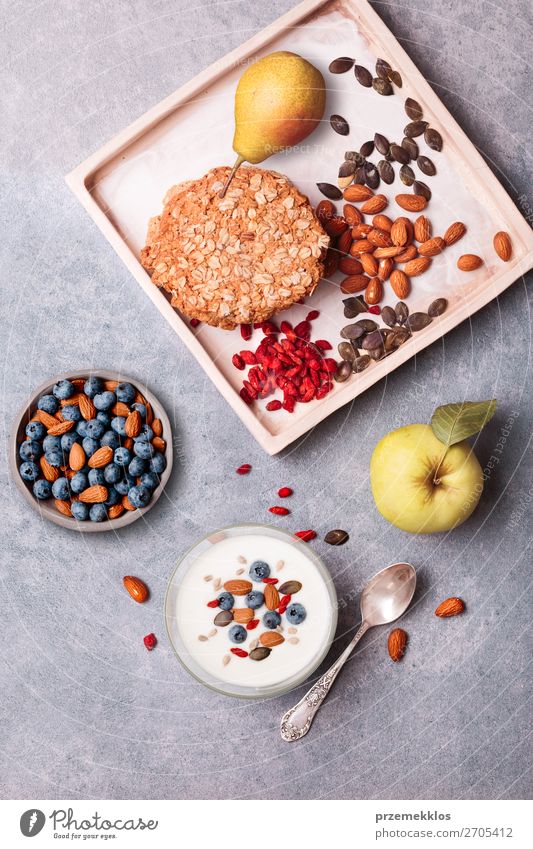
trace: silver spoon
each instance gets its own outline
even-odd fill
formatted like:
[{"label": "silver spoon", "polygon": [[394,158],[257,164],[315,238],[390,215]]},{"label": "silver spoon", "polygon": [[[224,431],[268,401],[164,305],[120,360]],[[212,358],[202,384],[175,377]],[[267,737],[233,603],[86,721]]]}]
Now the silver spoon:
[{"label": "silver spoon", "polygon": [[284,740],[289,742],[298,740],[307,733],[318,710],[325,699],[334,681],[358,642],[369,628],[393,622],[406,611],[414,595],[416,584],[416,573],[414,567],[407,563],[396,563],[382,570],[372,577],[361,593],[360,603],[362,622],[353,639],[335,663],[317,681],[297,704],[292,707],[281,719],[281,735]]}]

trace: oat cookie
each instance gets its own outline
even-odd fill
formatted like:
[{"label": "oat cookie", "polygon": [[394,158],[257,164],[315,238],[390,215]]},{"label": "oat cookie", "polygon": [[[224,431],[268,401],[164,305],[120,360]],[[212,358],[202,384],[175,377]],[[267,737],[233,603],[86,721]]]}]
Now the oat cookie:
[{"label": "oat cookie", "polygon": [[170,293],[172,306],[191,318],[226,329],[242,324],[264,321],[272,315],[313,292],[323,273],[323,261],[329,240],[306,197],[284,176],[274,172],[251,167],[241,167],[237,172],[225,197],[221,199],[219,194],[230,168],[221,167],[210,170],[203,178],[172,187],[166,195],[162,213],[149,222],[147,242],[141,253],[141,263],[151,274],[153,283]]}]

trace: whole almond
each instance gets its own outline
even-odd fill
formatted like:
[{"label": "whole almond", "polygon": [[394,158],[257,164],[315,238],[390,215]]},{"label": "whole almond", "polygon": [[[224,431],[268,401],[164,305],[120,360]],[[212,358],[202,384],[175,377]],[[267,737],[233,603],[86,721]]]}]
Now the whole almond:
[{"label": "whole almond", "polygon": [[410,279],[404,271],[397,269],[392,271],[390,278],[390,284],[396,296],[401,300],[407,297],[410,291]]},{"label": "whole almond", "polygon": [[47,428],[54,427],[57,423],[57,419],[53,416],[41,410],[38,410],[36,415],[41,423]]},{"label": "whole almond", "polygon": [[81,393],[76,393],[69,398],[60,400],[60,405],[62,409],[66,406],[78,406]]},{"label": "whole almond", "polygon": [[86,456],[84,451],[82,447],[79,443],[74,443],[71,448],[69,454],[69,465],[72,470],[77,471],[81,470],[85,466],[86,460]]},{"label": "whole almond", "polygon": [[282,644],[284,641],[284,637],[279,632],[275,631],[270,631],[260,634],[259,641],[262,645],[270,648]]},{"label": "whole almond", "polygon": [[141,416],[138,410],[135,410],[130,413],[126,419],[125,426],[125,432],[128,437],[134,438],[139,435],[142,427],[142,421]]},{"label": "whole almond", "polygon": [[418,251],[421,256],[433,257],[441,253],[446,246],[446,244],[443,238],[436,236],[420,244],[418,248]]},{"label": "whole almond", "polygon": [[368,187],[361,184],[353,184],[345,189],[343,195],[345,200],[351,202],[358,202],[365,201],[372,197],[375,193]]},{"label": "whole almond", "polygon": [[343,216],[346,221],[351,228],[363,222],[363,217],[360,211],[354,206],[350,204],[345,204],[343,208]]},{"label": "whole almond", "polygon": [[114,392],[119,384],[118,380],[114,380],[109,379],[104,381],[104,387],[105,391],[110,391]]},{"label": "whole almond", "polygon": [[128,405],[123,402],[118,401],[112,408],[111,411],[114,416],[121,416],[127,418],[130,413],[130,409]]},{"label": "whole almond", "polygon": [[445,232],[443,237],[445,242],[448,247],[454,244],[462,238],[466,232],[466,226],[461,222],[454,222],[449,226]]},{"label": "whole almond", "polygon": [[108,518],[113,519],[118,518],[124,511],[124,507],[121,503],[117,503],[108,509]]},{"label": "whole almond", "polygon": [[371,277],[371,279],[365,291],[364,299],[368,305],[373,305],[378,304],[381,300],[383,296],[383,285],[381,279],[377,276]]},{"label": "whole almond", "polygon": [[114,452],[111,446],[102,446],[94,452],[88,461],[88,465],[92,468],[97,469],[102,468],[112,461]]},{"label": "whole almond", "polygon": [[346,254],[349,252],[352,242],[352,236],[351,231],[348,229],[341,234],[337,240],[336,249],[342,254]]},{"label": "whole almond", "polygon": [[424,210],[426,207],[428,202],[425,197],[420,195],[408,194],[398,194],[395,199],[397,204],[403,209],[413,212],[418,212]]},{"label": "whole almond", "polygon": [[405,217],[400,217],[394,221],[391,231],[391,239],[394,245],[403,247],[408,242],[408,231]]},{"label": "whole almond", "polygon": [[335,209],[334,205],[331,201],[327,200],[323,200],[318,203],[316,208],[315,213],[317,217],[321,223],[330,218],[335,214]]},{"label": "whole almond", "polygon": [[377,247],[388,247],[392,245],[391,235],[388,231],[379,229],[380,228],[375,228],[370,231],[367,238],[370,242]]},{"label": "whole almond", "polygon": [[123,585],[132,598],[139,603],[144,603],[147,599],[149,595],[149,591],[147,586],[140,578],[133,576],[125,576],[123,579]]},{"label": "whole almond", "polygon": [[376,214],[381,212],[388,206],[388,200],[386,196],[382,194],[378,194],[363,203],[360,210],[365,214]]},{"label": "whole almond", "polygon": [[153,448],[157,451],[163,453],[166,451],[166,441],[160,437],[154,437],[152,441]]},{"label": "whole almond", "polygon": [[241,579],[232,579],[227,581],[223,585],[225,590],[235,596],[243,596],[252,590],[252,584],[250,581]]},{"label": "whole almond", "polygon": [[71,508],[69,502],[65,500],[56,499],[54,502],[54,505],[58,511],[63,515],[70,517],[72,516]]},{"label": "whole almond", "polygon": [[382,280],[387,280],[389,277],[394,267],[394,260],[391,258],[384,258],[379,261],[378,270],[378,277]]},{"label": "whole almond", "polygon": [[418,256],[418,252],[416,246],[412,245],[408,245],[403,251],[395,256],[395,261],[400,263],[407,262],[414,259]]},{"label": "whole almond", "polygon": [[48,462],[44,456],[40,457],[39,464],[46,480],[52,483],[58,479],[60,475],[60,472],[58,468],[53,466]]},{"label": "whole almond", "polygon": [[504,231],[499,231],[494,235],[493,244],[495,250],[498,256],[502,261],[506,262],[510,260],[512,255],[512,244],[511,239],[508,233]]},{"label": "whole almond", "polygon": [[79,400],[79,407],[82,417],[87,421],[96,418],[96,409],[91,399],[86,396],[87,395],[81,394]]},{"label": "whole almond", "polygon": [[404,269],[405,273],[410,277],[418,276],[423,273],[428,269],[431,264],[431,259],[427,257],[418,257],[414,259],[409,261],[405,264]]},{"label": "whole almond", "polygon": [[344,279],[341,284],[340,287],[341,292],[345,294],[351,294],[362,291],[367,287],[369,280],[368,276],[362,274],[357,275],[352,275]]},{"label": "whole almond", "polygon": [[163,433],[163,428],[162,423],[160,419],[156,418],[153,422],[152,427],[153,432],[155,436],[161,437]]},{"label": "whole almond", "polygon": [[79,496],[79,500],[85,503],[100,503],[105,502],[108,498],[108,491],[106,487],[102,485],[94,485],[83,491]]},{"label": "whole almond", "polygon": [[461,614],[465,609],[465,603],[458,597],[450,597],[441,603],[435,610],[435,615],[441,618],[445,618],[455,616]]},{"label": "whole almond", "polygon": [[126,448],[131,451],[132,449],[133,451],[133,439],[130,437],[125,437],[122,441],[122,446]]},{"label": "whole almond", "polygon": [[344,218],[337,215],[324,222],[323,226],[327,234],[334,238],[336,238],[342,234],[348,227],[348,225]]},{"label": "whole almond", "polygon": [[389,634],[388,641],[388,651],[391,658],[394,662],[398,662],[404,655],[407,644],[407,634],[402,628],[396,628]]},{"label": "whole almond", "polygon": [[374,251],[374,256],[379,259],[386,258],[391,258],[396,256],[403,251],[401,246],[392,245],[394,246],[382,248],[376,248]]},{"label": "whole almond", "polygon": [[275,610],[279,606],[280,600],[279,592],[275,586],[271,584],[267,584],[264,591],[264,596],[265,604],[268,610]]},{"label": "whole almond", "polygon": [[62,435],[68,432],[77,424],[73,421],[66,421],[56,422],[56,423],[53,427],[49,427],[47,431],[48,435],[57,436]]},{"label": "whole almond", "polygon": [[379,264],[377,259],[370,253],[365,253],[360,255],[360,261],[362,265],[364,272],[368,275],[372,277],[376,275],[378,271]]},{"label": "whole almond", "polygon": [[356,256],[365,253],[371,253],[374,249],[375,246],[367,239],[361,239],[354,241],[350,250],[350,254]]},{"label": "whole almond", "polygon": [[387,216],[383,214],[378,214],[373,217],[372,222],[374,227],[387,232],[390,233],[393,223],[392,219]]},{"label": "whole almond", "polygon": [[122,505],[125,510],[129,511],[133,511],[136,509],[132,504],[129,499],[127,495],[124,495],[122,499]]},{"label": "whole almond", "polygon": [[423,243],[427,241],[431,238],[431,224],[427,216],[421,215],[414,221],[414,237],[418,242]]},{"label": "whole almond", "polygon": [[84,389],[85,381],[86,383],[86,378],[81,377],[83,378],[73,378],[72,377],[71,382],[76,389],[76,390],[80,391]]},{"label": "whole almond", "polygon": [[253,619],[255,614],[253,609],[247,607],[243,608],[234,608],[232,612],[233,612],[233,619],[236,623],[245,625]]},{"label": "whole almond", "polygon": [[483,264],[483,260],[479,256],[472,254],[466,254],[459,257],[457,261],[457,266],[460,270],[465,272],[469,272],[473,271],[477,269]]},{"label": "whole almond", "polygon": [[[348,276],[352,275],[356,275],[362,272],[362,267],[361,263],[358,259],[351,257],[342,257],[339,262],[339,271]],[[155,427],[154,432],[155,434]]]},{"label": "whole almond", "polygon": [[151,426],[152,424],[154,419],[154,415],[152,407],[150,403],[146,401],[145,405],[146,409],[146,415],[145,419],[147,424]]}]

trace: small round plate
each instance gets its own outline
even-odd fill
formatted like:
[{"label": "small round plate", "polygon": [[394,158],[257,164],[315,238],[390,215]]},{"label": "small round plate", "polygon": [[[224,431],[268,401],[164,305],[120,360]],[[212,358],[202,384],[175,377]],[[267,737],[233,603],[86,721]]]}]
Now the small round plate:
[{"label": "small round plate", "polygon": [[[173,461],[172,444],[172,434],[170,421],[163,407],[156,397],[137,380],[121,373],[109,370],[90,368],[60,374],[40,385],[28,400],[24,407],[17,416],[11,436],[9,456],[10,470],[17,485],[23,496],[35,511],[45,518],[63,527],[71,530],[91,533],[117,530],[134,522],[146,514],[159,499],[170,477]],[[51,393],[53,386],[62,379],[85,378],[90,376],[97,376],[107,380],[116,380],[120,382],[129,382],[143,395],[153,408],[154,417],[161,420],[163,428],[163,437],[166,442],[165,458],[167,462],[166,467],[160,478],[160,484],[153,494],[150,502],[146,507],[126,512],[115,519],[102,522],[80,521],[59,513],[53,504],[53,500],[38,501],[33,495],[30,484],[25,482],[20,476],[19,467],[22,462],[18,453],[18,447],[25,438],[25,427],[37,410],[37,402],[41,395]]]}]

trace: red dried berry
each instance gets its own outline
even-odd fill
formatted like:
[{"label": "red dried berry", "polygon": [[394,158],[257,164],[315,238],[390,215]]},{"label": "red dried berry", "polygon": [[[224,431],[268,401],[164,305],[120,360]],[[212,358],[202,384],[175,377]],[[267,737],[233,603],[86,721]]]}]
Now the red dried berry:
[{"label": "red dried berry", "polygon": [[241,398],[247,405],[251,405],[252,404],[254,399],[248,394],[247,390],[243,387],[240,391],[239,393]]},{"label": "red dried berry", "polygon": [[287,508],[279,506],[274,506],[269,508],[268,507],[269,512],[275,515],[284,516],[289,514],[290,510]]},{"label": "red dried berry", "polygon": [[235,655],[239,657],[244,658],[248,656],[248,652],[244,651],[243,649],[237,648],[231,648],[230,651]]},{"label": "red dried berry", "polygon": [[332,374],[336,372],[337,368],[337,363],[335,359],[331,358],[324,358],[322,362],[322,368],[327,372]]},{"label": "red dried berry", "polygon": [[191,319],[190,320],[190,326],[194,328],[195,328],[200,324],[200,320],[193,318]]},{"label": "red dried berry", "polygon": [[240,352],[240,356],[245,363],[249,365],[257,365],[256,355],[251,351],[247,350],[243,350]]},{"label": "red dried berry", "polygon": [[207,603],[207,606],[210,608],[215,608],[219,606],[218,598],[213,600]]},{"label": "red dried berry", "polygon": [[249,341],[252,336],[252,326],[249,324],[241,324],[240,327],[241,336],[244,341]]},{"label": "red dried berry", "polygon": [[278,579],[276,578],[268,577],[262,579],[262,582],[266,584],[274,584],[278,583]]},{"label": "red dried berry", "polygon": [[236,469],[236,473],[239,475],[244,475],[249,474],[252,468],[253,467],[249,464],[243,464]]},{"label": "red dried berry", "polygon": [[295,401],[294,398],[290,397],[286,397],[284,400],[283,405],[283,409],[290,413],[294,412]]},{"label": "red dried berry", "polygon": [[154,633],[150,633],[143,638],[144,645],[148,651],[152,651],[157,644],[157,639]]},{"label": "red dried berry", "polygon": [[287,594],[282,597],[280,601],[280,606],[284,606],[285,607],[290,603],[292,596],[291,594]]},{"label": "red dried berry", "polygon": [[281,615],[286,611],[286,605],[281,605],[277,608],[277,612]]},{"label": "red dried berry", "polygon": [[232,365],[239,370],[243,370],[245,369],[245,365],[244,361],[240,355],[238,354],[234,354],[232,358]]},{"label": "red dried berry", "polygon": [[317,535],[315,531],[311,530],[307,530],[303,531],[299,531],[295,533],[295,536],[301,539],[306,542],[313,540]]},{"label": "red dried berry", "polygon": [[252,619],[247,623],[246,628],[248,630],[254,630],[259,624],[260,619]]},{"label": "red dried berry", "polygon": [[284,498],[288,497],[293,494],[293,490],[289,487],[283,487],[278,490],[278,496],[282,498]]},{"label": "red dried berry", "polygon": [[319,340],[318,340],[314,343],[319,349],[324,350],[332,350],[332,345],[326,340],[321,340],[323,339]]},{"label": "red dried berry", "polygon": [[312,321],[318,318],[320,314],[319,310],[314,309],[316,310],[311,310],[308,314],[306,318],[307,321]]},{"label": "red dried berry", "polygon": [[276,411],[281,409],[282,405],[281,401],[277,400],[272,400],[266,405],[266,409],[269,411]]},{"label": "red dried berry", "polygon": [[381,312],[381,308],[377,305],[373,305],[368,308],[368,312],[375,315],[379,315]]}]

